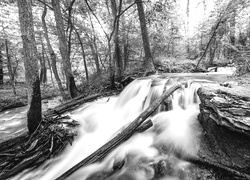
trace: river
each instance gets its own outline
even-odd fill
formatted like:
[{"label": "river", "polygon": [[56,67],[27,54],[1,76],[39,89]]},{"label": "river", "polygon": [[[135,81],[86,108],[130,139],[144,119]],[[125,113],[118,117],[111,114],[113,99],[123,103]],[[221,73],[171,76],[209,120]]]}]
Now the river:
[{"label": "river", "polygon": [[[221,73],[197,74],[177,74],[155,75],[150,77],[137,79],[128,85],[119,96],[102,98],[90,103],[85,104],[73,111],[67,113],[71,118],[80,122],[78,129],[79,134],[72,146],[68,146],[63,153],[56,158],[49,160],[37,169],[31,171],[27,170],[21,172],[16,176],[10,179],[17,180],[27,180],[31,179],[50,180],[57,178],[63,173],[93,152],[109,140],[121,129],[131,122],[157,98],[167,89],[177,82],[183,82],[183,87],[175,92],[171,97],[171,106],[162,105],[151,117],[154,126],[150,129],[143,133],[139,133],[135,135],[116,149],[101,162],[82,168],[68,178],[76,180],[89,179],[96,179],[95,174],[112,171],[114,162],[121,159],[125,159],[125,164],[122,170],[102,179],[153,179],[155,176],[155,171],[149,164],[156,163],[163,159],[170,159],[174,173],[165,175],[164,179],[181,179],[181,176],[185,176],[185,169],[189,168],[190,164],[175,157],[174,154],[183,154],[191,156],[195,156],[199,149],[199,145],[201,129],[197,120],[197,116],[199,112],[199,99],[196,92],[200,86],[207,85],[218,85],[218,82],[224,82],[229,74]],[[25,118],[27,107],[12,109],[0,113],[0,134],[2,138],[17,134],[27,130]],[[184,170],[183,174],[178,173],[180,169]],[[144,168],[136,168],[137,167],[146,167]],[[164,153],[161,152],[164,148]]]}]

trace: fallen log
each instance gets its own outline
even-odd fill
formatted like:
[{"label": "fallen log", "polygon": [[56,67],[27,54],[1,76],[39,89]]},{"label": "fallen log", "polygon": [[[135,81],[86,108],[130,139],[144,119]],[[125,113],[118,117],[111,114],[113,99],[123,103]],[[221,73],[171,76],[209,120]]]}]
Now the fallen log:
[{"label": "fallen log", "polygon": [[59,105],[52,109],[50,109],[44,112],[43,115],[47,117],[51,117],[55,116],[60,115],[68,111],[72,110],[85,103],[88,102],[92,101],[96,99],[102,95],[98,94],[94,94],[89,96],[88,96],[84,98],[81,96],[79,96],[70,100],[65,102],[65,103]]},{"label": "fallen log", "polygon": [[170,96],[173,92],[181,87],[181,83],[178,83],[172,87],[162,94],[159,98],[154,101],[150,107],[149,107],[143,112],[127,127],[120,133],[112,139],[97,150],[67,171],[55,180],[63,180],[68,177],[77,170],[83,166],[89,165],[96,162],[100,161],[106,157],[109,153],[122,143],[130,138],[141,124],[146,121],[149,116],[155,111],[166,98]]}]

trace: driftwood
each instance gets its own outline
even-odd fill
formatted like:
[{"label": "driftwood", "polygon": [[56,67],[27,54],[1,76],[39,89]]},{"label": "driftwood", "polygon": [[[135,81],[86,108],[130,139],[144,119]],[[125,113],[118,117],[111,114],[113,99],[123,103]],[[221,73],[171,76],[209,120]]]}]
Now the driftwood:
[{"label": "driftwood", "polygon": [[130,138],[137,130],[140,125],[144,123],[147,119],[160,105],[166,98],[170,96],[173,92],[181,87],[181,83],[178,83],[169,89],[161,96],[153,102],[151,106],[149,107],[143,112],[126,128],[120,133],[112,139],[97,150],[67,171],[55,180],[63,180],[68,177],[77,170],[83,166],[89,165],[96,162],[100,161],[106,157],[109,153],[122,143]]},{"label": "driftwood", "polygon": [[68,101],[64,103],[59,105],[52,109],[50,109],[43,113],[43,115],[47,117],[51,117],[55,116],[60,115],[68,111],[72,110],[85,103],[88,102],[92,101],[96,99],[102,95],[99,94],[95,94],[88,96],[84,98],[83,96],[79,96]]}]

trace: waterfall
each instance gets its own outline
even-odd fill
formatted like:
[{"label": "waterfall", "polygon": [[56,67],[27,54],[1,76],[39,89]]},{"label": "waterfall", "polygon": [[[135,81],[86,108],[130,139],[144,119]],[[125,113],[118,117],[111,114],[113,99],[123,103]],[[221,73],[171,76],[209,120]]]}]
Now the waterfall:
[{"label": "waterfall", "polygon": [[[175,155],[184,155],[195,156],[199,148],[199,142],[200,128],[197,120],[199,100],[197,95],[197,91],[201,84],[198,80],[183,81],[183,86],[172,94],[168,99],[164,101],[160,107],[149,117],[152,121],[154,126],[145,132],[134,135],[108,155],[102,162],[96,163],[80,169],[68,178],[76,180],[89,179],[87,180],[96,179],[92,176],[101,172],[108,172],[112,171],[114,163],[121,160],[125,161],[123,168],[118,172],[111,175],[105,179],[152,179],[155,175],[155,170],[149,165],[164,159],[168,159],[171,163],[175,172],[170,175],[166,175],[165,179],[178,178],[179,176],[177,172],[188,167],[188,163],[178,159]],[[68,114],[73,119],[79,121],[81,125],[78,130],[79,134],[72,146],[67,147],[65,151],[58,157],[48,161],[37,170],[26,170],[12,179],[24,180],[31,179],[51,180],[56,178],[100,147],[131,122],[165,91],[181,79],[175,78],[169,79],[155,76],[147,78],[142,78],[135,80],[127,86],[119,96],[103,98],[93,102],[84,105]],[[135,170],[131,167],[140,167]]]}]

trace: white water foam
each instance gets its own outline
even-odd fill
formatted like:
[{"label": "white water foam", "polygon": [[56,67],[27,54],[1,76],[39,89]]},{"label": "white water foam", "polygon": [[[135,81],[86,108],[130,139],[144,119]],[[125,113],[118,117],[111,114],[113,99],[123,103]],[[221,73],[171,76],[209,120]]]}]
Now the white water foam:
[{"label": "white water foam", "polygon": [[[189,81],[188,83],[174,93],[171,99],[172,106],[164,109],[173,109],[170,111],[159,112],[165,108],[158,108],[157,112],[151,116],[154,126],[149,130],[143,133],[135,135],[118,147],[101,162],[90,165],[79,170],[67,179],[79,180],[88,179],[90,176],[99,172],[107,172],[112,171],[114,162],[121,160],[125,160],[125,164],[122,170],[104,179],[141,179],[145,180],[154,178],[154,169],[148,167],[148,164],[157,162],[161,159],[172,157],[175,153],[194,156],[197,152],[199,148],[199,138],[200,130],[196,117],[199,111],[198,108],[199,99],[196,92],[200,85]],[[173,85],[172,81],[156,78],[154,79],[148,78],[134,81],[117,97],[105,98],[88,104],[72,112],[70,116],[81,123],[79,130],[79,135],[74,142],[72,147],[68,147],[58,158],[46,162],[40,169],[36,170],[23,172],[14,178],[20,180],[35,179],[48,180],[56,178],[100,147],[116,134],[119,129],[123,129],[126,125],[132,121],[167,89]],[[176,169],[186,167],[188,163],[173,158]],[[159,150],[160,147],[167,149],[168,154],[162,154]],[[137,165],[141,167],[135,171],[130,168]],[[166,176],[167,179],[176,177]]]}]

